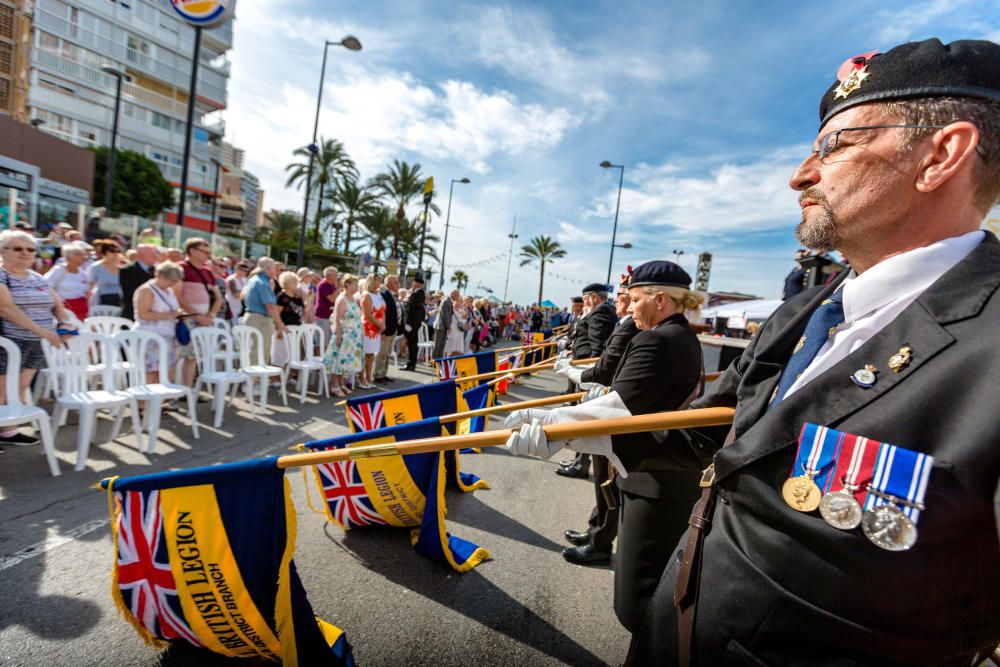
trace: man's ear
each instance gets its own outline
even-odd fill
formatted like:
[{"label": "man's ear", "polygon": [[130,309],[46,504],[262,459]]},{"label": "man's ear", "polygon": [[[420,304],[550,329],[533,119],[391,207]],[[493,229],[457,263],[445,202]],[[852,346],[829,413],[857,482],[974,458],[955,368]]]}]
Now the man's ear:
[{"label": "man's ear", "polygon": [[974,159],[975,150],[980,138],[978,128],[969,121],[957,121],[947,125],[930,136],[931,150],[922,161],[916,177],[915,186],[919,192],[928,193],[939,188],[964,170],[971,168],[970,161]]}]

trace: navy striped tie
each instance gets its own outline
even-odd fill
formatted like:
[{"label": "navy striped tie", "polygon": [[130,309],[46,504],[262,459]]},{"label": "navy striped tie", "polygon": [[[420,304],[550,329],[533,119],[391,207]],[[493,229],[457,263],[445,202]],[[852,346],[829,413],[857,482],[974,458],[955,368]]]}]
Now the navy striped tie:
[{"label": "navy striped tie", "polygon": [[838,290],[818,306],[809,319],[804,332],[794,349],[782,373],[781,377],[769,404],[769,410],[781,402],[791,387],[812,361],[821,348],[833,335],[837,326],[845,321],[842,290]]}]

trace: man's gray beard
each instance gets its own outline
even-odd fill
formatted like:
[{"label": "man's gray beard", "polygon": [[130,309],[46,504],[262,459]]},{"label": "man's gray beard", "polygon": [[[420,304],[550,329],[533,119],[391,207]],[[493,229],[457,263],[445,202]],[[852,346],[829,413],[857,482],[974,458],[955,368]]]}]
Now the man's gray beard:
[{"label": "man's gray beard", "polygon": [[816,252],[828,252],[837,248],[838,244],[838,237],[835,219],[831,211],[826,206],[819,204],[823,214],[815,216],[811,220],[807,220],[803,211],[803,218],[795,230],[795,236],[802,245]]}]

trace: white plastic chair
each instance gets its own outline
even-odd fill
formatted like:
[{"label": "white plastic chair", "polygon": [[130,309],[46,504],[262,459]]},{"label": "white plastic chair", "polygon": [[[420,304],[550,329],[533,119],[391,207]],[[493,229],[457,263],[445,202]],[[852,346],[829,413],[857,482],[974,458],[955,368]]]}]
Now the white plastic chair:
[{"label": "white plastic chair", "polygon": [[235,347],[235,340],[231,335],[231,326],[229,322],[223,318],[215,317],[211,326],[217,328],[226,332],[225,346],[220,348],[215,355],[215,363],[214,367],[218,369],[220,361],[224,365],[224,357],[230,357],[233,369],[239,366],[239,354]]},{"label": "white plastic chair", "polygon": [[252,413],[255,413],[252,391],[252,379],[247,373],[233,369],[231,361],[228,357],[224,357],[224,370],[215,370],[216,354],[228,336],[223,330],[213,327],[198,327],[191,330],[191,343],[194,350],[198,374],[193,393],[198,396],[202,385],[214,386],[214,427],[219,428],[222,424],[225,399],[227,391],[231,387],[234,393],[238,386],[243,385],[249,401]]},{"label": "white plastic chair", "polygon": [[[82,330],[110,338],[116,333],[123,330],[132,330],[135,326],[135,321],[117,316],[101,316],[91,315],[84,320]],[[103,306],[106,308],[118,308],[113,306]]]},{"label": "white plastic chair", "polygon": [[429,330],[426,322],[422,323],[418,332],[418,360],[421,360],[427,363],[430,363],[434,345],[432,341],[429,338]]},{"label": "white plastic chair", "polygon": [[396,335],[393,340],[390,352],[390,357],[392,360],[396,369],[398,369],[400,365],[400,356],[399,358],[400,343],[405,337],[402,335]]},{"label": "white plastic chair", "polygon": [[[53,412],[53,438],[57,435],[59,427],[65,425],[69,410],[80,410],[78,434],[76,471],[83,470],[91,444],[95,437],[97,424],[96,414],[98,410],[109,410],[114,412],[116,417],[110,440],[117,438],[121,424],[119,414],[129,407],[134,432],[141,452],[142,448],[138,408],[136,398],[123,392],[107,389],[113,386],[112,369],[117,357],[117,345],[106,337],[82,331],[78,336],[71,337],[62,347],[53,348],[46,340],[42,339],[43,351],[47,346],[51,352],[46,356],[52,361],[54,370],[63,383],[64,394],[57,396]],[[102,390],[90,390],[88,380],[89,353],[95,347],[100,349],[101,358],[111,362],[101,367]]]},{"label": "white plastic chair", "polygon": [[0,407],[0,427],[7,427],[29,423],[39,432],[51,474],[55,476],[61,475],[54,448],[54,439],[49,415],[44,409],[22,403],[19,393],[19,382],[21,367],[21,351],[11,340],[0,336],[0,347],[6,353],[7,367],[5,380],[6,404]]},{"label": "white plastic chair", "polygon": [[122,310],[122,308],[118,306],[108,305],[91,305],[88,310],[89,315],[96,317],[120,317]]},{"label": "white plastic chair", "polygon": [[[170,383],[167,377],[168,365],[168,352],[166,340],[156,332],[141,330],[121,331],[112,338],[120,347],[123,356],[131,362],[128,372],[128,387],[122,391],[134,397],[139,401],[146,401],[146,408],[142,421],[142,425],[148,436],[145,452],[152,454],[155,450],[164,401],[186,396],[193,435],[198,440],[199,434],[196,408],[197,395],[192,388]],[[150,345],[155,346],[155,352],[158,356],[158,369],[162,381],[148,385],[146,381],[145,359]]]},{"label": "white plastic chair", "polygon": [[[287,407],[287,374],[285,368],[264,364],[263,336],[257,329],[244,325],[237,325],[232,327],[232,334],[240,354],[240,370],[250,376],[252,380],[260,380],[261,387],[260,396],[260,406],[262,411],[267,408],[268,400],[269,381],[271,377],[278,377],[280,382],[280,389],[283,405]],[[250,400],[252,405],[254,399],[251,393]]]},{"label": "white plastic chair", "polygon": [[316,353],[316,346],[318,341],[319,349],[324,349],[324,334],[321,328],[313,323],[288,327],[288,341],[289,359],[288,368],[299,372],[298,380],[300,402],[304,402],[311,374],[314,370],[318,372],[317,395],[321,388],[326,398],[329,398],[328,376],[322,357]]}]

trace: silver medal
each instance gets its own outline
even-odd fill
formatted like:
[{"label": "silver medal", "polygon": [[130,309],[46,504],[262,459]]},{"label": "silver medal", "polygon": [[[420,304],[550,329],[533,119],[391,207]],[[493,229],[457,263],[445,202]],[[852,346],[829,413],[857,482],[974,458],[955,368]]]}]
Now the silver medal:
[{"label": "silver medal", "polygon": [[865,511],[861,523],[862,529],[867,538],[878,547],[891,551],[904,551],[909,549],[915,544],[917,537],[917,529],[911,520],[897,507],[891,504],[882,504]]},{"label": "silver medal", "polygon": [[856,528],[862,521],[862,509],[853,494],[842,490],[826,494],[822,499],[819,506],[819,511],[824,520],[830,525],[841,530],[850,530]]}]

